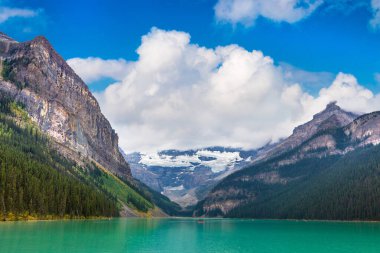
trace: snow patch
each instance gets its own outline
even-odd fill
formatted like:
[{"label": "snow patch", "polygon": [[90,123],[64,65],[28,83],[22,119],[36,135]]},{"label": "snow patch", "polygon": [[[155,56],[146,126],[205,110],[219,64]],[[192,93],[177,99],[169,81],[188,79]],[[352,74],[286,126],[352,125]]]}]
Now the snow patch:
[{"label": "snow patch", "polygon": [[164,192],[167,191],[180,191],[185,189],[183,185],[179,185],[181,186],[171,187],[164,187]]},{"label": "snow patch", "polygon": [[[157,153],[147,154],[142,153],[139,163],[143,164],[147,166],[172,167],[170,168],[179,167],[186,167],[193,171],[196,166],[202,166],[210,167],[213,172],[216,173],[226,170],[229,166],[233,166],[235,162],[241,161],[243,160],[240,156],[239,152],[235,152],[202,150],[198,150],[194,155],[180,155],[176,156],[168,155],[161,155]],[[201,157],[208,157],[214,159],[208,160],[201,159]]]}]

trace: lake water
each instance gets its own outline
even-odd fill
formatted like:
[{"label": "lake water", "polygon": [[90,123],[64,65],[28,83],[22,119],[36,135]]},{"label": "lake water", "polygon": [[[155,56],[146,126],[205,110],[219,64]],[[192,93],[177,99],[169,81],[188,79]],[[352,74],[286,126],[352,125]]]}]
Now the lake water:
[{"label": "lake water", "polygon": [[282,253],[292,252],[309,253],[318,252],[371,253],[380,252],[380,223],[311,222],[296,221],[236,220],[208,219],[202,224],[192,219],[114,219],[110,220],[62,221],[8,222],[0,223],[0,253],[7,253],[43,253],[47,252],[56,253],[67,252],[71,253],[126,252],[182,253],[191,252],[215,252],[220,253],[229,252]]}]

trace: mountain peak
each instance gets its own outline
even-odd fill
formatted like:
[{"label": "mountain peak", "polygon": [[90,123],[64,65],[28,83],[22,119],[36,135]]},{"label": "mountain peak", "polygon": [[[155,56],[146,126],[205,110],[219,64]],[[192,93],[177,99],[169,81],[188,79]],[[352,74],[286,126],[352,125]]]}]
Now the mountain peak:
[{"label": "mountain peak", "polygon": [[46,37],[42,36],[38,36],[36,37],[31,41],[37,44],[43,45],[44,46],[48,48],[52,48],[51,44],[50,43]]},{"label": "mountain peak", "polygon": [[31,41],[16,43],[10,43],[8,36],[0,34],[0,55],[8,67],[9,71],[7,80],[10,85],[0,85],[1,91],[12,97],[16,101],[25,105],[26,110],[32,119],[40,126],[43,131],[51,136],[55,142],[58,150],[70,159],[81,163],[84,157],[94,161],[115,174],[128,179],[131,175],[129,168],[118,148],[118,137],[108,121],[101,112],[97,101],[85,84],[66,62],[54,49],[48,40],[42,36],[38,36]]},{"label": "mountain peak", "polygon": [[324,110],[314,115],[313,119],[297,127],[293,130],[293,134],[287,138],[283,140],[271,149],[261,155],[257,160],[267,159],[276,155],[279,155],[296,147],[297,147],[317,133],[324,130],[338,128],[346,126],[359,116],[357,115],[346,111],[342,109],[338,106],[336,101],[328,103]]},{"label": "mountain peak", "polygon": [[10,42],[17,43],[17,41],[10,37],[6,34],[2,32],[0,32],[0,41],[5,42]]},{"label": "mountain peak", "polygon": [[306,135],[310,136],[314,134],[318,130],[320,125],[325,121],[330,119],[333,117],[337,127],[342,127],[352,122],[358,115],[344,110],[338,106],[336,100],[327,104],[324,110],[314,115],[312,120],[306,123],[295,128],[293,133],[300,135]]},{"label": "mountain peak", "polygon": [[333,102],[329,102],[326,107],[325,110],[331,110],[342,109],[337,105],[337,101],[331,101]]},{"label": "mountain peak", "polygon": [[313,120],[324,118],[322,120],[327,118],[334,114],[339,114],[344,113],[342,114],[351,113],[345,111],[340,107],[337,105],[337,101],[332,101],[327,104],[324,110],[318,113],[313,116]]}]

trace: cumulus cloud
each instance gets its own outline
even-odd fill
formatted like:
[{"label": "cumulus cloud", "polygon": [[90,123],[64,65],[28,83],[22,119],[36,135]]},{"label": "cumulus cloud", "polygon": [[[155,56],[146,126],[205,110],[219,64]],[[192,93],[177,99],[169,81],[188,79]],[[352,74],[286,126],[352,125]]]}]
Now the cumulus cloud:
[{"label": "cumulus cloud", "polygon": [[353,75],[347,74],[339,73],[333,83],[328,87],[320,89],[319,96],[315,100],[315,104],[325,104],[330,101],[338,101],[338,105],[349,111],[358,113],[362,113],[374,111],[380,109],[380,94],[374,94],[369,90],[359,84],[357,80]]},{"label": "cumulus cloud", "polygon": [[253,25],[256,19],[260,17],[266,18],[276,22],[280,22],[295,23],[307,17],[317,9],[324,1],[322,0],[219,0],[215,6],[215,15],[217,20],[234,24],[241,23],[247,26]]},{"label": "cumulus cloud", "polygon": [[380,0],[371,0],[371,6],[373,14],[373,18],[370,20],[370,24],[372,28],[377,29],[380,27]]},{"label": "cumulus cloud", "polygon": [[17,18],[15,17],[24,18],[28,18],[37,16],[38,12],[33,10],[27,9],[14,8],[4,7],[0,7],[0,23],[4,23],[5,22],[11,18]]},{"label": "cumulus cloud", "polygon": [[[271,58],[256,50],[248,51],[236,45],[223,46],[212,49],[190,43],[190,35],[183,32],[153,29],[147,35],[143,36],[141,44],[137,51],[139,57],[137,61],[129,62],[123,79],[109,86],[103,91],[96,94],[103,111],[119,134],[121,147],[128,152],[133,151],[149,152],[173,148],[178,149],[199,148],[211,146],[227,146],[248,148],[256,148],[289,135],[294,127],[311,119],[314,114],[322,110],[330,101],[336,101],[345,109],[355,112],[368,112],[380,109],[380,98],[369,90],[360,85],[353,75],[339,73],[332,82],[313,96],[304,90],[302,83],[289,77],[289,70],[275,64]],[[79,64],[73,67],[78,71],[83,67]],[[111,71],[100,68],[106,72]]]},{"label": "cumulus cloud", "polygon": [[129,72],[129,65],[124,59],[112,60],[104,60],[100,58],[92,57],[83,59],[81,58],[72,58],[67,61],[70,66],[75,69],[77,74],[87,83],[91,83],[92,82],[97,81],[103,78],[111,78],[118,81],[122,80]]}]

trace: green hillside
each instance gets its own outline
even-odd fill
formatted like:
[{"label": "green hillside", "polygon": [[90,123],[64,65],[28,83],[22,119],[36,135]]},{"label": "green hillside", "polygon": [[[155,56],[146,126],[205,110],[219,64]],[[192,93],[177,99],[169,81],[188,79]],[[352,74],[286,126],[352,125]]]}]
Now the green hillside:
[{"label": "green hillside", "polygon": [[282,178],[294,178],[286,184],[266,184],[258,181],[246,183],[242,182],[237,183],[233,179],[237,177],[253,175],[260,171],[265,171],[266,164],[250,167],[232,176],[217,187],[236,187],[247,192],[256,193],[256,197],[245,202],[232,210],[226,215],[227,217],[301,219],[349,220],[380,220],[380,146],[372,146],[354,151],[343,156],[335,156],[318,159],[306,159],[294,164],[280,167],[278,172]]},{"label": "green hillside", "polygon": [[148,200],[126,183],[104,169],[90,162],[85,166],[79,166],[58,154],[51,145],[48,137],[39,131],[38,127],[30,121],[27,114],[20,105],[13,102],[3,96],[0,101],[0,214],[2,219],[59,218],[73,218],[97,216],[117,216],[123,204],[138,212],[146,212],[154,207],[153,201]]}]

